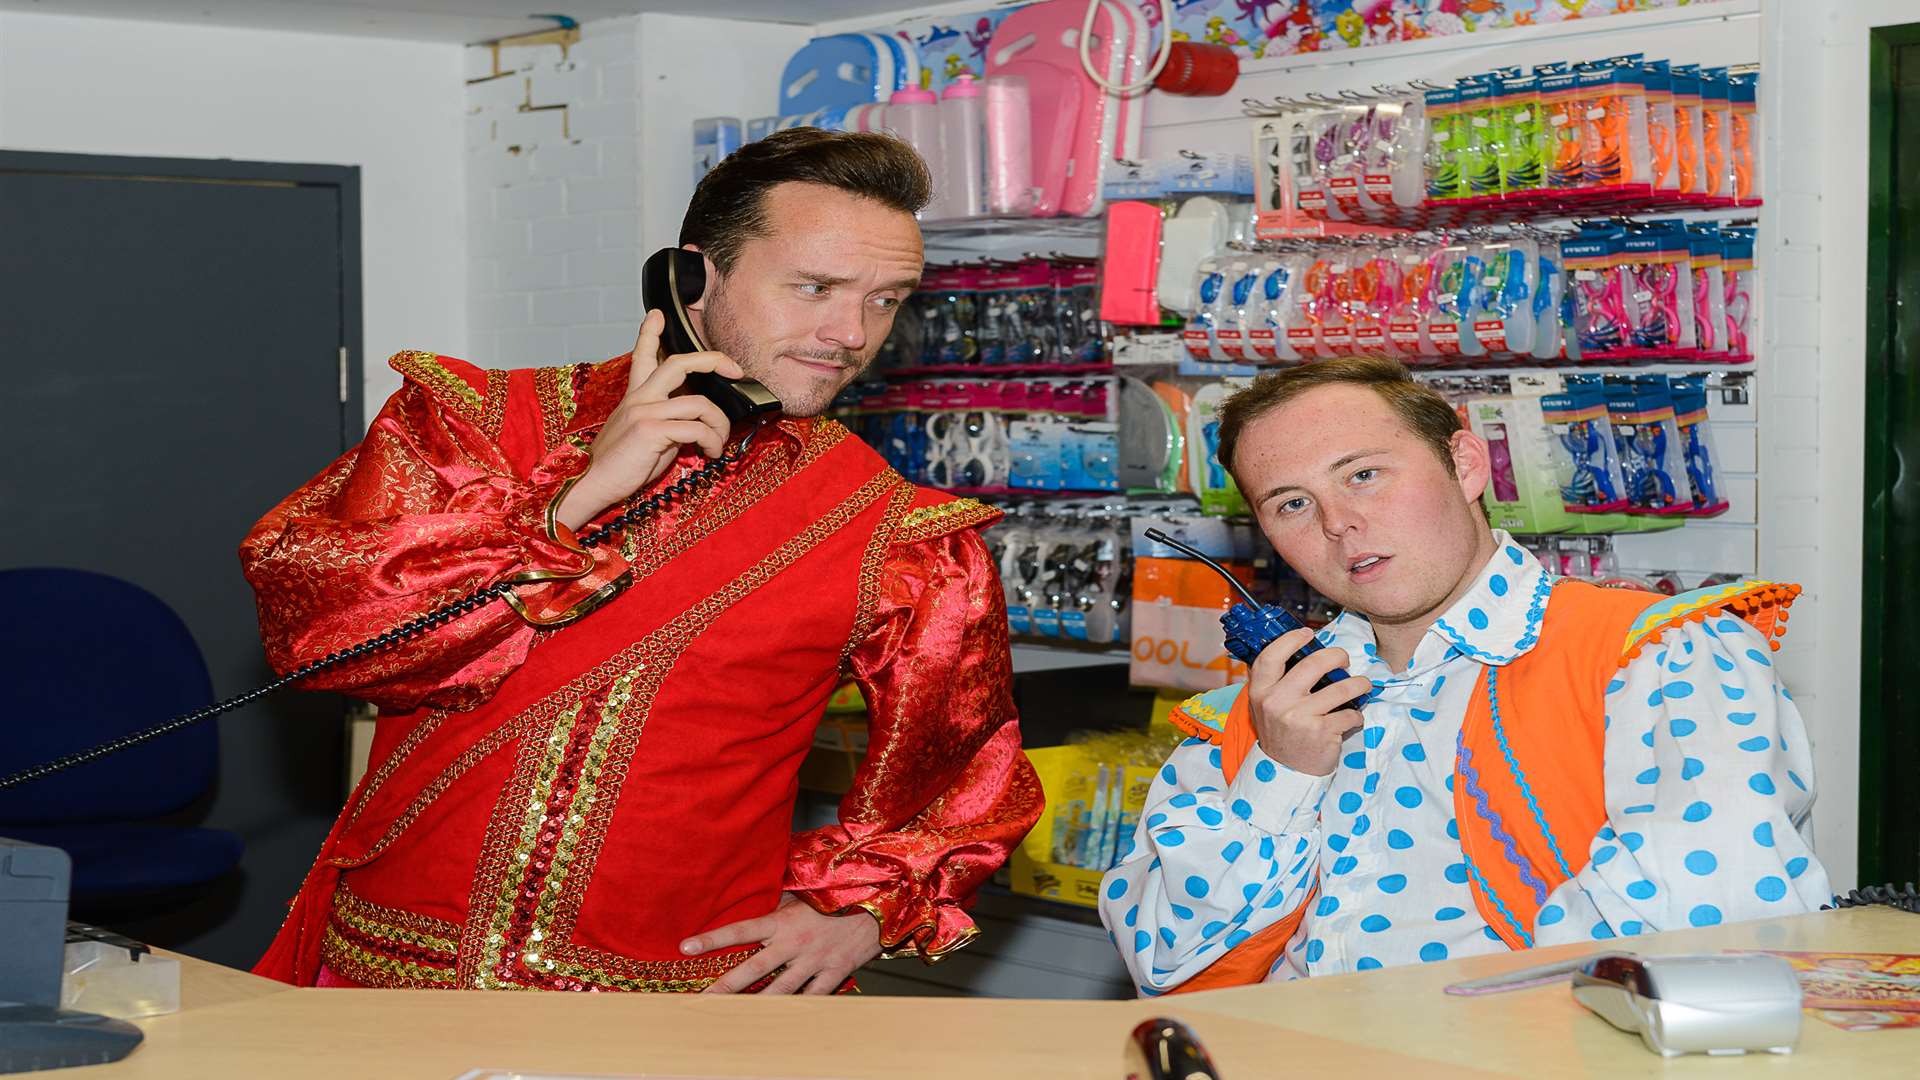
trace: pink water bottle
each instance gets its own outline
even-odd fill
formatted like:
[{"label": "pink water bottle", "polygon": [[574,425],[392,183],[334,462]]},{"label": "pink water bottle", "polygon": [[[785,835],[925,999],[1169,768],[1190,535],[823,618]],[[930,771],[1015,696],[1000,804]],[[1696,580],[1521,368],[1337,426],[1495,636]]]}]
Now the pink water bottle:
[{"label": "pink water bottle", "polygon": [[986,140],[985,104],[981,86],[971,75],[961,74],[947,88],[939,105],[942,160],[934,182],[951,217],[968,218],[985,216],[987,211]]},{"label": "pink water bottle", "polygon": [[992,215],[1031,216],[1037,205],[1038,193],[1033,184],[1031,141],[1030,93],[1027,80],[1020,76],[996,76],[985,80],[985,92],[988,210]]},{"label": "pink water bottle", "polygon": [[932,199],[921,215],[925,219],[932,220],[954,216],[946,210],[940,170],[941,153],[938,108],[938,97],[931,91],[915,87],[898,90],[892,94],[884,114],[885,128],[912,146],[922,157],[934,181]]}]

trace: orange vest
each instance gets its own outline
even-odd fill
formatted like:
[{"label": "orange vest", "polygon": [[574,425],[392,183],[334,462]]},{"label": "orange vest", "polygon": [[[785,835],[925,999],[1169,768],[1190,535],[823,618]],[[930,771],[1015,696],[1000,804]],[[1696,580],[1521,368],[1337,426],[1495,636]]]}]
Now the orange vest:
[{"label": "orange vest", "polygon": [[[1536,646],[1506,667],[1484,667],[1464,720],[1455,765],[1454,808],[1472,895],[1485,922],[1513,949],[1530,948],[1537,912],[1554,889],[1584,868],[1592,840],[1606,821],[1604,781],[1604,700],[1607,681],[1669,627],[1729,612],[1745,619],[1777,648],[1797,586],[1754,581],[1697,590],[1674,597],[1563,580],[1552,591]],[[1173,991],[1183,992],[1262,982],[1295,934],[1312,901],[1312,894],[1290,915],[1233,948]],[[1175,727],[1221,746],[1223,774],[1230,783],[1256,740],[1246,695],[1238,692],[1225,716],[1209,718],[1190,701],[1170,714]]]}]

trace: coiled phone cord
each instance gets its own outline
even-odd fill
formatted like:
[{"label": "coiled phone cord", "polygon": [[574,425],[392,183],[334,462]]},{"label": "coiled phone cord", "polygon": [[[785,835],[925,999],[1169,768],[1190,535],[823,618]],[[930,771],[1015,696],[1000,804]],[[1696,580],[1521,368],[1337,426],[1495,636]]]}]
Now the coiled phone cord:
[{"label": "coiled phone cord", "polygon": [[[386,650],[465,615],[510,592],[513,586],[503,580],[352,646],[335,651],[259,687],[142,730],[0,777],[0,790],[19,786],[92,762],[170,734],[254,702],[313,675],[349,661]],[[579,539],[583,548],[599,546],[619,530],[647,516],[661,512],[674,502],[717,480],[721,471],[743,459],[758,429],[754,428],[731,450],[623,512]]]}]

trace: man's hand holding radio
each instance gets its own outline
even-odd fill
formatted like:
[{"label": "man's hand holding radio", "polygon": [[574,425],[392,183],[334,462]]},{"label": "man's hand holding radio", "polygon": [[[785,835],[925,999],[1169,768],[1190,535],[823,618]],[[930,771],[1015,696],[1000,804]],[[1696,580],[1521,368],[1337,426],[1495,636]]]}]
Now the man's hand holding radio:
[{"label": "man's hand holding radio", "polygon": [[1302,774],[1321,776],[1332,774],[1338,762],[1344,737],[1362,725],[1361,712],[1349,706],[1372,689],[1371,680],[1354,676],[1316,692],[1313,687],[1325,675],[1348,664],[1348,655],[1342,648],[1322,648],[1287,668],[1294,654],[1313,639],[1314,630],[1300,627],[1281,636],[1262,651],[1251,666],[1247,689],[1250,716],[1262,751],[1279,763]]},{"label": "man's hand holding radio", "polygon": [[557,520],[575,531],[609,506],[650,485],[667,470],[684,445],[697,445],[709,458],[723,455],[731,426],[720,407],[699,394],[677,394],[691,372],[711,372],[727,379],[744,379],[745,373],[733,359],[714,351],[677,354],[662,360],[659,354],[665,315],[656,310],[649,311],[641,326],[634,350],[626,392],[591,445],[591,464],[558,507]]}]

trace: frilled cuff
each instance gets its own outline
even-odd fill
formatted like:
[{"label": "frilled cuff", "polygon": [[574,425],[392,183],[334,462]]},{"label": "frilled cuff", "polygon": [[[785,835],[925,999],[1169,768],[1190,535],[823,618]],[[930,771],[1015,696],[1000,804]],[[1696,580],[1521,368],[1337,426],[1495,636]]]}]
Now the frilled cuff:
[{"label": "frilled cuff", "polygon": [[591,462],[587,454],[576,446],[563,444],[548,455],[524,484],[490,477],[459,489],[449,501],[449,509],[464,508],[470,503],[496,506],[503,522],[523,540],[523,563],[497,579],[515,587],[505,595],[508,605],[527,623],[539,629],[555,629],[586,615],[622,592],[629,582],[628,567],[611,544],[587,549],[573,531],[558,520],[559,508]]},{"label": "frilled cuff", "polygon": [[[822,851],[806,857],[797,852],[790,866],[786,889],[823,914],[840,915],[859,908],[878,920],[883,959],[918,956],[930,965],[965,945],[980,932],[955,898],[928,896],[898,879],[872,883],[875,867],[857,863],[836,863],[833,853]],[[809,870],[848,880],[849,884],[827,884],[809,887],[794,879]]]}]

